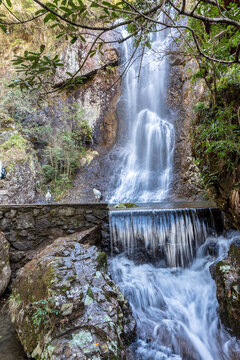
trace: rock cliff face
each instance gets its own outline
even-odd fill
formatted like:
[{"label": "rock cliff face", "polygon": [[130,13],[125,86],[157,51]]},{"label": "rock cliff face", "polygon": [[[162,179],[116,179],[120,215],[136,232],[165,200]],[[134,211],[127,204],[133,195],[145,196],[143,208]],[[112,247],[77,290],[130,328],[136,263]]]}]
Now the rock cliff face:
[{"label": "rock cliff face", "polygon": [[87,231],[64,238],[59,238],[39,253],[37,258],[28,263],[25,267],[21,269],[15,281],[13,293],[10,302],[10,312],[20,340],[27,354],[36,359],[90,359],[116,359],[125,358],[125,349],[134,337],[135,323],[131,315],[128,303],[110,277],[107,271],[106,254],[98,251],[94,245],[90,245],[88,241],[92,230]]},{"label": "rock cliff face", "polygon": [[34,152],[30,142],[24,139],[21,134],[17,129],[14,121],[5,114],[0,114],[0,148],[2,165],[6,168],[7,172],[6,179],[0,181],[0,203],[31,203],[35,197],[35,173],[36,169],[35,164],[36,160],[34,156]]},{"label": "rock cliff face", "polygon": [[[114,114],[115,101],[114,99],[119,90],[119,84],[114,84],[119,76],[117,67],[119,58],[118,52],[112,45],[107,43],[103,45],[101,52],[97,52],[93,57],[88,56],[91,46],[97,35],[96,33],[89,31],[89,35],[84,35],[85,43],[80,38],[73,44],[69,44],[67,48],[63,52],[61,61],[65,65],[58,69],[55,79],[55,85],[58,86],[66,82],[69,77],[66,73],[76,74],[82,78],[83,85],[71,93],[69,97],[78,103],[82,109],[85,117],[88,123],[94,130],[95,134],[100,132],[97,142],[110,147],[115,142],[116,128],[116,119],[113,117],[109,120],[109,113]],[[113,40],[106,34],[100,38],[104,41]],[[104,134],[100,131],[104,129]]]},{"label": "rock cliff face", "polygon": [[[200,156],[200,154],[195,154],[196,132],[201,120],[200,119],[194,108],[200,102],[206,105],[206,107],[210,106],[210,101],[207,87],[204,80],[200,79],[195,82],[191,81],[191,75],[195,73],[198,69],[198,64],[194,59],[181,57],[176,49],[176,54],[170,58],[171,72],[168,101],[170,106],[175,113],[175,118],[176,144],[174,162],[175,174],[174,172],[173,190],[174,198],[178,199],[199,200],[212,199],[220,209],[224,211],[225,217],[225,222],[228,227],[234,227],[240,230],[240,199],[239,190],[240,170],[239,165],[236,169],[229,168],[223,163],[221,172],[219,164],[215,164],[210,155],[208,156],[209,161],[205,165],[210,173],[216,176],[213,184],[207,183],[204,185],[200,175],[200,170],[195,162],[194,155]],[[239,92],[228,91],[226,88],[226,94],[222,94],[227,98],[228,104],[231,102],[234,110],[237,114],[237,106],[239,106]],[[217,114],[214,121],[218,122]]]},{"label": "rock cliff face", "polygon": [[[5,181],[0,181],[0,201],[4,203],[30,203],[43,200],[37,195],[36,182],[41,186],[41,167],[46,164],[45,151],[52,134],[55,138],[73,130],[71,115],[72,104],[77,105],[87,126],[91,127],[93,134],[93,142],[88,144],[87,152],[81,155],[80,165],[75,187],[71,193],[69,199],[80,201],[93,199],[92,192],[86,199],[81,196],[82,192],[75,191],[80,187],[86,185],[85,176],[85,169],[92,161],[108,151],[114,143],[117,130],[117,120],[115,114],[115,106],[120,93],[120,86],[118,81],[118,51],[110,44],[104,44],[100,52],[84,61],[97,34],[90,32],[85,37],[85,42],[78,40],[73,44],[66,45],[63,41],[58,44],[62,57],[61,61],[64,65],[57,73],[54,80],[56,88],[64,83],[69,77],[66,73],[74,73],[78,72],[77,76],[82,76],[82,84],[76,84],[70,89],[60,94],[49,96],[39,108],[36,104],[35,98],[31,98],[31,94],[25,95],[1,89],[1,95],[4,100],[0,110],[0,133],[1,161],[6,168],[8,174]],[[24,40],[14,51],[21,54],[24,50],[28,50],[28,42]],[[39,40],[44,43],[46,39],[36,39],[37,34],[33,33],[29,39],[36,47]],[[4,60],[7,65],[13,55],[10,50]],[[1,79],[1,84],[8,81],[9,74],[5,74],[6,78]],[[8,98],[14,99],[12,105],[7,100]],[[56,51],[51,43],[50,47],[51,51]],[[13,68],[9,66],[10,71],[14,73]],[[105,36],[103,40],[111,40]]]},{"label": "rock cliff face", "polygon": [[206,100],[206,90],[202,82],[200,80],[196,85],[192,84],[190,77],[190,70],[194,72],[198,66],[193,59],[184,58],[176,53],[176,55],[170,57],[170,61],[171,71],[168,98],[168,102],[171,108],[175,113],[175,122],[176,144],[174,158],[174,170],[173,193],[174,199],[197,200],[203,200],[206,195],[200,177],[199,170],[195,164],[192,154],[191,143],[191,139],[192,123],[196,116],[193,109],[197,102]]},{"label": "rock cliff face", "polygon": [[[115,143],[117,134],[118,125],[118,121],[116,113],[116,105],[121,93],[120,87],[118,66],[119,55],[115,48],[107,44],[103,47],[102,54],[97,54],[88,60],[79,74],[85,77],[84,84],[78,89],[73,91],[70,96],[83,110],[84,116],[93,130],[93,143],[91,149],[87,152],[87,156],[81,161],[81,167],[77,173],[72,189],[63,201],[74,202],[78,201],[83,202],[94,200],[92,189],[96,184],[103,192],[109,183],[109,179],[114,163],[109,166],[109,151]],[[70,71],[74,72],[79,68],[89,49],[90,44],[94,37],[89,34],[89,45],[84,45],[77,42],[67,48],[63,56],[63,61],[66,66],[62,71]],[[64,73],[62,72],[58,74],[58,81],[66,80]],[[110,40],[106,38],[103,40]]]},{"label": "rock cliff face", "polygon": [[229,328],[232,334],[240,338],[240,240],[236,240],[231,246],[227,258],[217,263],[216,268],[216,277],[217,293],[217,297],[219,304],[219,311],[220,317],[224,325]]}]

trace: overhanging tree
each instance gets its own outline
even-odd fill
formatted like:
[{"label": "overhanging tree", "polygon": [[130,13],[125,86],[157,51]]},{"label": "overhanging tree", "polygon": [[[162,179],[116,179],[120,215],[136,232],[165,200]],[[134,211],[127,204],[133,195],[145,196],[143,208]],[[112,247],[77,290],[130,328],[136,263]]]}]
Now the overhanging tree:
[{"label": "overhanging tree", "polygon": [[[58,90],[71,86],[75,81],[81,82],[79,75],[89,56],[94,56],[96,52],[104,52],[104,45],[108,42],[116,42],[121,43],[132,37],[135,37],[135,52],[138,47],[150,46],[150,33],[160,31],[166,28],[175,29],[174,36],[182,39],[186,45],[185,52],[194,56],[198,61],[202,71],[206,68],[206,64],[219,64],[227,66],[239,66],[240,62],[240,6],[238,0],[194,0],[190,1],[184,0],[160,0],[154,1],[134,0],[130,1],[122,0],[118,1],[86,0],[51,0],[47,1],[27,0],[33,5],[37,5],[34,13],[26,18],[25,14],[16,10],[17,4],[27,1],[0,0],[0,26],[4,32],[8,32],[12,26],[23,25],[41,18],[46,25],[57,30],[56,38],[62,38],[73,43],[79,38],[85,43],[87,35],[90,31],[93,38],[90,47],[78,70],[73,74],[68,73],[68,78]],[[63,66],[57,53],[51,57],[45,54],[45,44],[42,44],[38,52],[25,51],[23,55],[16,56],[13,61],[19,76],[10,86],[18,86],[22,89],[42,89],[44,79],[54,75],[58,67]],[[111,40],[106,41],[103,34],[117,32],[115,31],[124,25],[130,34],[124,38],[119,34]],[[96,14],[96,21],[89,21],[89,14]],[[57,91],[47,85],[46,92]],[[212,84],[212,79],[208,79],[206,74],[205,80]]]}]

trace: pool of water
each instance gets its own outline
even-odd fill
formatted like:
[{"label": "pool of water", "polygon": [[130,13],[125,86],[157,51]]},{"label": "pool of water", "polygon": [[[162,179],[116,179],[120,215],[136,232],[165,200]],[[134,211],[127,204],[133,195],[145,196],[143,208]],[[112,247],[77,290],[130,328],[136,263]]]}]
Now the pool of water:
[{"label": "pool of water", "polygon": [[0,360],[26,360],[27,358],[19,341],[9,315],[8,310],[7,300],[1,300],[0,303]]}]

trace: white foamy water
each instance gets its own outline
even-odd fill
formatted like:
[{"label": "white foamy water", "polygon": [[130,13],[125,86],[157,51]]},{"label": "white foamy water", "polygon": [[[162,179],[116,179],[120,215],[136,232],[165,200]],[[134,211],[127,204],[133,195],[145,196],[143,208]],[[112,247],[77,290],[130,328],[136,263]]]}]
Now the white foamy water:
[{"label": "white foamy water", "polygon": [[[114,257],[110,263],[110,268],[113,278],[130,302],[137,325],[137,339],[134,351],[137,360],[240,360],[240,342],[230,335],[220,323],[217,312],[216,285],[209,272],[209,267],[216,259],[208,255],[206,251],[208,240],[204,244],[200,246],[196,259],[189,268],[159,268],[150,264],[136,265],[123,254]],[[222,237],[218,239],[218,259],[222,258],[227,252],[231,240]]]},{"label": "white foamy water", "polygon": [[112,250],[125,251],[128,255],[133,256],[140,250],[149,257],[161,260],[169,267],[178,266],[186,266],[194,260],[197,250],[205,241],[208,235],[212,235],[216,237],[215,223],[221,223],[221,213],[217,208],[207,209],[199,209],[143,209],[115,210],[110,212],[110,222]]},{"label": "white foamy water", "polygon": [[[121,155],[121,161],[116,166],[115,174],[118,174],[118,181],[117,186],[110,199],[111,203],[123,201],[156,202],[165,199],[168,195],[171,182],[173,162],[174,140],[174,129],[171,119],[171,113],[166,104],[167,84],[168,72],[169,74],[168,64],[165,56],[160,60],[156,52],[164,52],[169,45],[169,39],[166,33],[159,32],[153,35],[152,49],[148,50],[143,59],[143,62],[139,78],[140,58],[133,62],[126,75],[123,85],[122,95],[120,100],[123,108],[124,124],[124,139],[122,147],[119,151]],[[133,45],[133,40],[124,42],[122,54],[123,63],[126,63],[134,50]],[[137,52],[136,57],[137,58],[141,52]]]}]

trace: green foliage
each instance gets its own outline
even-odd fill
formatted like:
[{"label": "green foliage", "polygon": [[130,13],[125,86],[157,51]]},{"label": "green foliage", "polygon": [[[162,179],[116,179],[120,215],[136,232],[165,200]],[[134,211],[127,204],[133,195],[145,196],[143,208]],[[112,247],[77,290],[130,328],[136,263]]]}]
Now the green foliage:
[{"label": "green foliage", "polygon": [[0,149],[3,150],[8,150],[12,148],[12,147],[16,149],[21,149],[25,148],[25,147],[27,143],[26,139],[25,139],[19,134],[14,134],[7,140],[0,145]]},{"label": "green foliage", "polygon": [[41,325],[46,326],[46,324],[49,328],[50,324],[52,324],[53,320],[60,312],[59,310],[55,308],[55,298],[53,297],[48,297],[48,298],[33,302],[31,305],[32,305],[33,312],[32,317],[33,323],[34,325],[39,327]]},{"label": "green foliage", "polygon": [[107,257],[105,252],[100,252],[97,257],[97,260],[98,264],[97,269],[106,269],[107,265]]},{"label": "green foliage", "polygon": [[200,168],[202,177],[205,184],[209,186],[216,184],[229,173],[234,173],[238,167],[240,156],[240,127],[237,119],[237,115],[232,106],[228,106],[224,108],[220,107],[222,106],[208,107],[200,102],[195,108],[198,114],[197,122],[194,125],[194,129],[193,133],[194,139],[194,152],[197,160],[197,164]]},{"label": "green foliage", "polygon": [[42,55],[45,49],[45,45],[41,45],[39,51],[40,52],[33,52],[25,51],[23,56],[16,56],[12,61],[18,74],[23,73],[24,75],[23,77],[19,77],[10,84],[9,87],[18,87],[22,90],[30,90],[28,89],[36,90],[40,89],[47,84],[46,79],[48,79],[48,83],[51,84],[57,68],[64,66],[60,61],[59,55],[55,55],[52,59],[50,56]]},{"label": "green foliage", "polygon": [[[106,32],[114,30],[122,24],[125,24],[130,35],[134,37],[136,47],[141,46],[143,55],[145,47],[151,47],[151,33],[162,30],[166,27],[175,27],[180,25],[181,36],[185,36],[187,53],[193,54],[199,62],[200,68],[199,72],[196,76],[204,77],[211,92],[214,104],[216,104],[216,83],[213,79],[226,69],[224,62],[239,62],[240,12],[240,7],[236,0],[231,2],[220,0],[216,2],[210,2],[202,0],[190,2],[185,9],[183,1],[158,3],[154,1],[138,0],[123,1],[119,0],[111,0],[107,1],[101,0],[51,0],[35,9],[35,17],[42,17],[41,26],[46,26],[55,30],[56,39],[68,41],[72,44],[79,40],[86,42],[85,29]],[[62,65],[57,54],[52,55],[46,54],[45,45],[41,44],[39,51],[25,51],[24,56],[16,56],[13,63],[21,76],[9,86],[19,86],[22,90],[29,89],[39,89],[44,85],[44,91],[48,92],[57,68]],[[82,84],[84,79],[80,76],[80,69],[74,73],[66,73],[70,77],[60,87],[61,91],[65,86],[73,88]],[[104,40],[98,35],[89,48],[88,56],[91,57],[98,53],[104,54]],[[8,30],[5,19],[9,14],[0,2],[0,25],[5,33]],[[18,14],[19,8],[15,0],[10,5],[10,0],[8,6],[17,12],[19,18],[23,16],[23,11]],[[211,64],[218,64],[219,60],[223,68]],[[86,59],[83,59],[82,65],[84,65]],[[22,5],[21,10],[27,7]],[[24,22],[18,21],[21,26]],[[174,31],[173,36],[178,37]],[[31,0],[26,2],[31,5]],[[94,18],[94,22],[89,20]]]},{"label": "green foliage", "polygon": [[42,132],[43,136],[42,141],[46,140],[45,136],[47,133],[47,144],[43,152],[44,160],[44,164],[42,165],[41,174],[43,178],[43,184],[47,184],[51,183],[52,191],[57,196],[64,192],[71,186],[72,178],[76,171],[80,166],[81,158],[85,156],[86,148],[92,141],[92,130],[83,116],[85,116],[76,102],[72,104],[62,108],[62,121],[68,123],[69,131],[64,131],[57,129],[50,132],[42,127],[37,127],[37,131]]},{"label": "green foliage", "polygon": [[[197,163],[201,171],[202,179],[207,187],[217,186],[222,181],[230,174],[234,177],[237,172],[240,156],[240,128],[238,111],[239,111],[240,96],[239,89],[240,79],[239,64],[228,64],[213,62],[203,57],[195,56],[199,66],[198,70],[192,76],[192,81],[197,82],[202,79],[206,83],[210,96],[208,104],[199,103],[194,107],[197,114],[197,120],[194,124],[193,133],[193,148]],[[188,19],[188,25],[197,33],[197,37],[200,47],[209,58],[224,59],[227,61],[234,61],[236,49],[240,36],[240,30],[232,26],[221,23],[216,24],[199,21],[196,19]],[[210,17],[219,17],[221,14],[216,6],[202,2],[196,10],[197,14],[204,15]],[[233,3],[229,3],[227,7],[223,11],[225,16],[240,21],[240,7]],[[188,41],[191,42],[191,34],[189,33]],[[219,1],[220,6],[224,6],[224,2]],[[196,54],[194,46],[192,53]],[[186,47],[189,49],[189,43]]]},{"label": "green foliage", "polygon": [[2,97],[0,107],[0,111],[4,113],[8,113],[11,118],[16,122],[21,122],[23,118],[24,118],[32,113],[34,109],[36,111],[37,106],[36,99],[32,94],[27,93],[24,95],[20,89],[21,88],[17,88],[9,89],[5,83],[4,83],[2,87],[4,94]]}]

